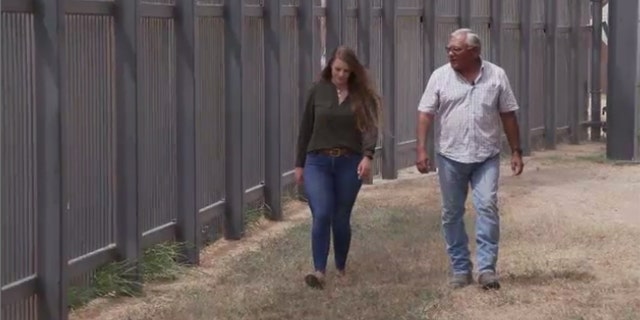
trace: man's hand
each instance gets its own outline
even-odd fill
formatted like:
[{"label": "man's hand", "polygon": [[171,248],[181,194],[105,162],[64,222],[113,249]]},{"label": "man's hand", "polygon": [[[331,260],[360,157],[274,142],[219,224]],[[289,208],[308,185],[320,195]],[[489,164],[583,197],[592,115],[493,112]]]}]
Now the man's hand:
[{"label": "man's hand", "polygon": [[434,121],[434,114],[430,113],[422,112],[418,112],[417,136],[416,145],[416,166],[419,172],[423,174],[428,173],[430,169],[430,163],[426,149],[426,142],[429,130],[430,130],[432,122]]},{"label": "man's hand", "polygon": [[524,166],[524,165],[521,153],[516,151],[512,153],[511,164],[511,168],[514,176],[518,176],[523,172]]},{"label": "man's hand", "polygon": [[522,158],[522,151],[519,147],[520,145],[519,132],[519,128],[516,113],[513,111],[509,112],[505,112],[500,114],[506,136],[511,147],[512,153],[511,166],[514,177],[519,175],[523,172],[524,164]]},{"label": "man's hand", "polygon": [[416,167],[420,173],[425,174],[429,172],[430,164],[427,152],[424,147],[419,147],[417,150],[417,154]]}]

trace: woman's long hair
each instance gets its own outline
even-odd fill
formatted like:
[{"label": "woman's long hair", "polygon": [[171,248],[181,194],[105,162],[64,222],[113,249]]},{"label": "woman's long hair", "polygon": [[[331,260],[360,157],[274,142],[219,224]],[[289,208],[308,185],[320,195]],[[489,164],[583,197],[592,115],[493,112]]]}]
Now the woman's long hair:
[{"label": "woman's long hair", "polygon": [[362,132],[369,132],[373,130],[377,130],[381,124],[381,100],[374,87],[368,72],[358,59],[354,51],[348,47],[344,46],[339,46],[333,53],[321,73],[321,78],[326,81],[331,82],[332,78],[332,67],[333,63],[337,58],[348,64],[350,73],[348,81],[349,94],[351,98],[358,128]]}]

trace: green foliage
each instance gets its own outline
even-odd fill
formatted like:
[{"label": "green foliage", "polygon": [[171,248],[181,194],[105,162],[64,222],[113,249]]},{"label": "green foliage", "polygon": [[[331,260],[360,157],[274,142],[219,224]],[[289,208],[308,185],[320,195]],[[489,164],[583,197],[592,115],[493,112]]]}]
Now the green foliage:
[{"label": "green foliage", "polygon": [[180,254],[183,244],[177,243],[164,243],[147,248],[144,252],[138,266],[140,273],[140,279],[135,278],[133,272],[136,269],[134,263],[129,261],[119,261],[106,264],[100,267],[96,270],[91,278],[89,285],[80,287],[78,286],[69,288],[68,298],[68,302],[71,309],[75,309],[81,307],[94,299],[99,298],[132,297],[140,294],[140,289],[143,283],[174,280],[179,276],[183,267],[179,262]]},{"label": "green foliage", "polygon": [[258,204],[251,207],[245,212],[244,219],[244,223],[246,227],[250,227],[254,225],[264,216],[269,216],[271,210],[267,204],[263,202]]},{"label": "green foliage", "polygon": [[180,253],[182,249],[183,244],[175,243],[168,243],[147,248],[143,255],[141,266],[142,277],[144,282],[165,281],[175,280],[180,274],[183,266],[177,262],[182,258]]}]

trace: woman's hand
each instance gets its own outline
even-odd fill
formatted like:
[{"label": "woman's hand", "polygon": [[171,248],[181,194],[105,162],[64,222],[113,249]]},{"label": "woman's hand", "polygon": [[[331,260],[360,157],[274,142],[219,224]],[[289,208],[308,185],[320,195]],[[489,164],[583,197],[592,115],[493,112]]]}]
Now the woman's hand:
[{"label": "woman's hand", "polygon": [[295,183],[298,185],[302,185],[303,181],[303,168],[301,167],[296,167],[295,170]]},{"label": "woman's hand", "polygon": [[359,164],[357,170],[358,178],[362,180],[363,177],[367,177],[370,175],[371,171],[371,160],[367,157],[363,157],[363,158]]}]

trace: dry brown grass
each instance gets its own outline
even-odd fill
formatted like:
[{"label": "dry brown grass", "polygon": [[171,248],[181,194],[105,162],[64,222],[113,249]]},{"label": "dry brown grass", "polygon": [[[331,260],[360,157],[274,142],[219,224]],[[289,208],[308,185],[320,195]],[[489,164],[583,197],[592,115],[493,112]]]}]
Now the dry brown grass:
[{"label": "dry brown grass", "polygon": [[[517,178],[511,177],[504,167],[501,190],[503,231],[499,267],[504,288],[498,292],[485,292],[474,286],[453,292],[446,288],[447,264],[439,227],[439,193],[435,176],[419,176],[411,169],[403,171],[400,180],[373,184],[364,188],[354,214],[354,239],[349,262],[350,278],[346,283],[338,282],[330,273],[328,287],[322,291],[305,288],[302,277],[311,268],[308,215],[305,204],[291,203],[285,223],[262,223],[243,240],[238,242],[220,241],[202,252],[202,266],[193,270],[176,283],[148,286],[145,297],[113,302],[99,301],[73,315],[71,319],[157,319],[161,320],[240,319],[568,319],[640,319],[640,251],[636,241],[640,238],[639,200],[640,190],[640,167],[621,167],[600,161],[601,146],[564,146],[560,150],[541,153],[527,160],[526,174]],[[469,204],[468,229],[473,238],[473,210]]]}]

